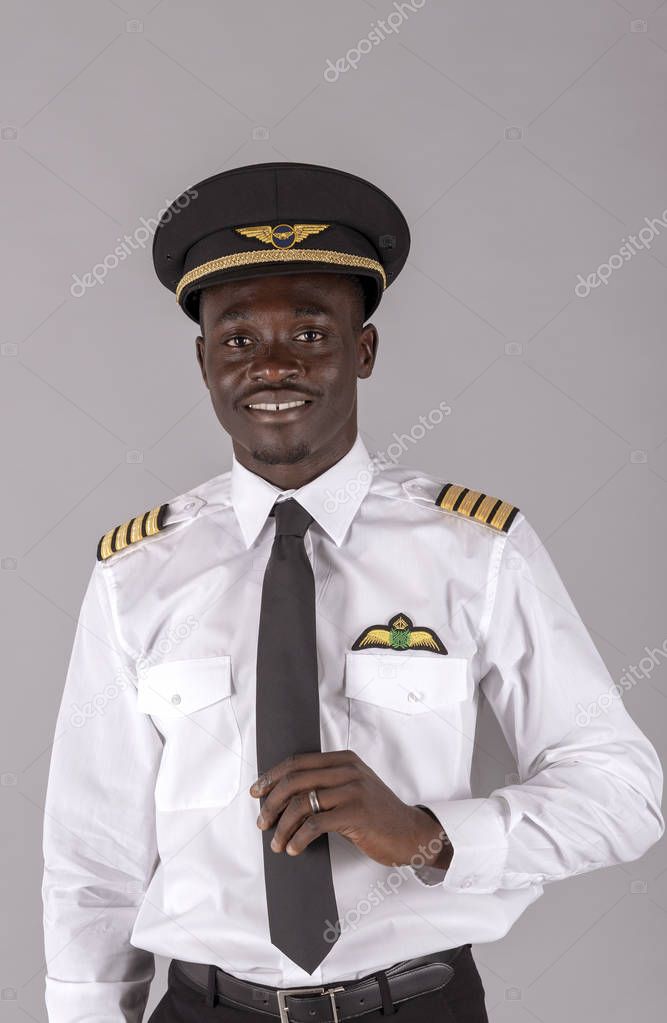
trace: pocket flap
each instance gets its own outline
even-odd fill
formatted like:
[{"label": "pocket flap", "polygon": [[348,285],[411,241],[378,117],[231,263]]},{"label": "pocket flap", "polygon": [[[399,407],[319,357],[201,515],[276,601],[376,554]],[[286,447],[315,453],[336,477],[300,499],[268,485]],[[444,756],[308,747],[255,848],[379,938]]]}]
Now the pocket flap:
[{"label": "pocket flap", "polygon": [[151,715],[166,717],[177,717],[189,714],[230,696],[232,691],[230,654],[213,657],[170,661],[151,666],[140,675],[138,682],[138,710]]},{"label": "pocket flap", "polygon": [[406,652],[385,653],[366,651],[346,651],[345,696],[408,714],[418,714],[448,703],[459,702],[467,698],[470,692],[468,659],[437,654]]}]

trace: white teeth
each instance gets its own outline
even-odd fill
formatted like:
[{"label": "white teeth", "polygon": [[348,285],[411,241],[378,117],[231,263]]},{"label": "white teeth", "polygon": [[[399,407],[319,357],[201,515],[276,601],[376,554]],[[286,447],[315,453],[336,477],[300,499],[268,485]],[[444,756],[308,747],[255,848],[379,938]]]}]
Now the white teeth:
[{"label": "white teeth", "polygon": [[251,404],[247,407],[254,409],[273,411],[277,411],[305,405],[305,400],[301,400],[299,401],[294,401],[274,404],[262,403]]}]

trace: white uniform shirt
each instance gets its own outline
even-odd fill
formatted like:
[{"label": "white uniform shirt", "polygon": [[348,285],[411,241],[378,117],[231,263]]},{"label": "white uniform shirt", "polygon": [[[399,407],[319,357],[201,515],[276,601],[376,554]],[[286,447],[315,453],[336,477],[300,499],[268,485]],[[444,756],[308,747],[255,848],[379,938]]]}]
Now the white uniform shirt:
[{"label": "white uniform shirt", "polygon": [[[433,950],[500,939],[549,882],[638,858],[662,835],[662,771],[655,750],[611,691],[612,681],[547,552],[521,511],[506,534],[435,506],[443,480],[397,466],[378,470],[359,435],[349,453],[327,471],[298,490],[281,491],[240,464],[171,501],[164,531],[95,564],[83,601],[56,728],[45,810],[43,888],[48,1010],[51,1023],[140,1021],[154,970],[154,954],[217,965],[243,979],[283,987],[316,985],[358,976]],[[336,833],[330,835],[332,869],[343,933],[319,968],[309,975],[270,944],[257,801],[247,791],[256,776],[255,716],[256,656],[261,587],[276,528],[269,512],[278,495],[293,495],[315,518],[304,539],[315,575],[322,751],[351,748],[408,804],[425,804],[435,812],[454,844],[453,859],[447,873],[381,866]],[[471,798],[470,769],[480,688],[490,702],[516,760],[520,782],[499,787],[487,798]],[[398,612],[435,631],[448,651],[350,649],[365,627],[385,624]],[[581,711],[592,704],[601,708],[597,717]]]}]

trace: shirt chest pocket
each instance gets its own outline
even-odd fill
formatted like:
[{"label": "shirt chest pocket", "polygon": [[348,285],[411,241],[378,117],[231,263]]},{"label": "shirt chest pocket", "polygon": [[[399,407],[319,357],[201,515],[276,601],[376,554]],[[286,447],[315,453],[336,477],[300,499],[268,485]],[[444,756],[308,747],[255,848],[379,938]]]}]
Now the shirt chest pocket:
[{"label": "shirt chest pocket", "polygon": [[439,654],[393,651],[386,653],[367,651],[346,651],[344,690],[349,706],[348,745],[404,800],[413,803],[444,797],[453,765],[459,765],[469,753],[469,741],[464,733],[471,708],[474,687],[468,659]]},{"label": "shirt chest pocket", "polygon": [[165,740],[155,790],[155,802],[157,810],[170,811],[226,806],[239,791],[241,778],[242,744],[240,730],[231,697],[233,691],[230,655],[222,655],[208,658],[171,661],[151,666],[138,679],[138,710],[151,716]]}]

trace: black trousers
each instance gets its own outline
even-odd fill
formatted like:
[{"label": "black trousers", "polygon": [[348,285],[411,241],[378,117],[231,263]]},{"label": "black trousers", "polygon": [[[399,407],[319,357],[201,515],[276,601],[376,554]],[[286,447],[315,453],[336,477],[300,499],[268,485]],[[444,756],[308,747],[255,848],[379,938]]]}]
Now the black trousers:
[{"label": "black trousers", "polygon": [[[471,944],[466,944],[452,965],[455,972],[453,977],[443,989],[417,996],[396,1006],[395,1023],[488,1023],[482,982],[471,952]],[[215,1007],[206,1006],[205,992],[196,988],[174,970],[172,962],[168,972],[168,989],[146,1023],[268,1023],[273,1020],[277,1023],[277,1017],[226,1005],[219,998]],[[379,1010],[359,1017],[359,1023],[384,1023],[387,1017]]]}]

